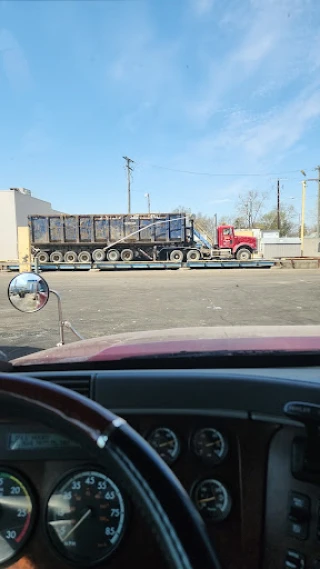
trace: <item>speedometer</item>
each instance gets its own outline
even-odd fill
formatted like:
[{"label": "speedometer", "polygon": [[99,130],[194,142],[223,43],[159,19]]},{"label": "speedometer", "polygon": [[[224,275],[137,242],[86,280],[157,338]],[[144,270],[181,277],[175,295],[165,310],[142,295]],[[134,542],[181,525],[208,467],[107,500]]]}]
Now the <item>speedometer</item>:
[{"label": "speedometer", "polygon": [[57,486],[49,498],[47,509],[47,524],[49,535],[55,547],[65,558],[83,565],[92,565],[101,561],[110,555],[118,546],[123,535],[126,515],[125,501],[119,487],[105,473],[95,470],[81,470],[70,475]]}]

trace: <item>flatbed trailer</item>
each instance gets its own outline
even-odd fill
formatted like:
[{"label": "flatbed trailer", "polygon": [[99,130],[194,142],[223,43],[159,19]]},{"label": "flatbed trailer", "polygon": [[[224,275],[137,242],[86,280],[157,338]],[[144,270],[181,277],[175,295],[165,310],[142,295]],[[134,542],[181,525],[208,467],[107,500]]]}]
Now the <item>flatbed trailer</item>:
[{"label": "flatbed trailer", "polygon": [[[218,269],[269,268],[275,266],[275,261],[262,259],[252,259],[247,261],[233,260],[188,261],[184,262],[160,261],[155,261],[111,262],[107,261],[88,263],[67,263],[63,262],[59,263],[32,263],[32,270],[49,271],[78,271],[76,270],[86,271],[94,269],[102,271],[127,270],[176,270],[181,268],[192,269]],[[19,263],[2,263],[2,270],[19,271]]]}]

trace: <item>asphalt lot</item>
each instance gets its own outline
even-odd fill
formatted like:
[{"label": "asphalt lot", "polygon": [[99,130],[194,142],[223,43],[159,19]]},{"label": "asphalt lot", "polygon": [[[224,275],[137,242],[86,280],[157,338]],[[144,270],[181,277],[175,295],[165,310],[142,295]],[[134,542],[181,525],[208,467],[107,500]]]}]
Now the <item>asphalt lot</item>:
[{"label": "asphalt lot", "polygon": [[[320,324],[320,270],[255,269],[225,270],[182,270],[172,271],[86,272],[42,273],[50,287],[62,293],[64,318],[68,320],[87,338],[130,331],[199,326],[270,325],[305,325]],[[56,299],[52,296],[44,310],[31,314],[20,313],[12,307],[7,298],[7,286],[14,273],[0,273],[0,350],[4,351],[10,359],[41,349],[52,347],[58,342],[58,316]],[[68,340],[75,340],[73,336],[67,331]]]}]

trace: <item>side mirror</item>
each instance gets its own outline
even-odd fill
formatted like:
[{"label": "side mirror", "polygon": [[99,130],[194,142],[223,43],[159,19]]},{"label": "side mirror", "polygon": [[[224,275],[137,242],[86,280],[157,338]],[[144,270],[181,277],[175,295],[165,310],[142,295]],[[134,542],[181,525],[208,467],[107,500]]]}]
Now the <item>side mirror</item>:
[{"label": "side mirror", "polygon": [[8,297],[12,305],[17,309],[23,312],[30,313],[41,310],[47,303],[49,299],[49,287],[46,281],[36,273],[30,272],[22,273],[14,277],[10,282],[8,288]]}]

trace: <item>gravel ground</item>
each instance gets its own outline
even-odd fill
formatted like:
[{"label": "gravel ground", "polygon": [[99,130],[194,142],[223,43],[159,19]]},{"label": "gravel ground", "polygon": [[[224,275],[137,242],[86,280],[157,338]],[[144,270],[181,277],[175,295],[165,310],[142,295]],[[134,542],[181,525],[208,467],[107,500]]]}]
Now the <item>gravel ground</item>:
[{"label": "gravel ground", "polygon": [[[199,326],[270,325],[303,325],[320,324],[320,270],[253,269],[227,270],[182,270],[172,271],[86,272],[42,273],[50,287],[60,292],[63,300],[64,318],[69,320],[85,338],[130,331]],[[53,347],[58,341],[57,301],[52,295],[47,306],[42,311],[32,314],[23,314],[12,307],[7,298],[7,286],[14,273],[0,273],[0,348],[10,359],[42,349]],[[71,341],[75,338],[68,332],[66,337]]]}]

